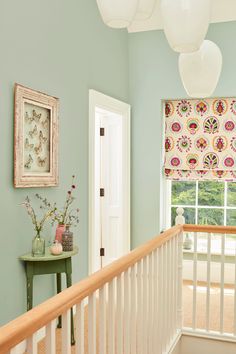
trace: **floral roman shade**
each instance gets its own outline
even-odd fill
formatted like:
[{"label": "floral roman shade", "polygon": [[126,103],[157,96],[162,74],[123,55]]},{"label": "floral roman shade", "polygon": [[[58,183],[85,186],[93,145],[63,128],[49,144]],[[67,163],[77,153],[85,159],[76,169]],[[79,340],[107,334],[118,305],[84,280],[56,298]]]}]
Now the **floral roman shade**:
[{"label": "floral roman shade", "polygon": [[164,166],[166,178],[174,180],[192,180],[197,179],[210,180],[214,179],[232,181],[236,180],[236,98],[225,98],[198,100],[170,100],[164,102],[165,126],[165,161]]}]

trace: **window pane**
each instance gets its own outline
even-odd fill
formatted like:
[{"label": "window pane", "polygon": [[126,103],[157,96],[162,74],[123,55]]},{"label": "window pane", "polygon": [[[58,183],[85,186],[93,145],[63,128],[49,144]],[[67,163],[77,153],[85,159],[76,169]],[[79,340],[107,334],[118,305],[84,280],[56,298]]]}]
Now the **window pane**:
[{"label": "window pane", "polygon": [[203,225],[224,225],[224,210],[222,209],[199,209],[198,212],[198,224]]},{"label": "window pane", "polygon": [[195,205],[196,195],[196,183],[194,182],[179,182],[173,181],[172,184],[172,205]]},{"label": "window pane", "polygon": [[236,206],[236,183],[235,183],[231,182],[233,183],[228,183],[227,198],[227,205],[230,206]]},{"label": "window pane", "polygon": [[230,226],[236,226],[236,210],[227,210],[227,225]]},{"label": "window pane", "polygon": [[225,183],[221,182],[201,181],[203,182],[199,182],[198,200],[198,204],[200,205],[209,206],[223,206],[224,204],[224,184]]},{"label": "window pane", "polygon": [[[184,208],[184,212],[185,222],[187,224],[195,224],[195,209],[193,208]],[[174,226],[175,224],[175,219],[177,215],[176,212],[177,207],[172,207],[171,210],[171,225]]]}]

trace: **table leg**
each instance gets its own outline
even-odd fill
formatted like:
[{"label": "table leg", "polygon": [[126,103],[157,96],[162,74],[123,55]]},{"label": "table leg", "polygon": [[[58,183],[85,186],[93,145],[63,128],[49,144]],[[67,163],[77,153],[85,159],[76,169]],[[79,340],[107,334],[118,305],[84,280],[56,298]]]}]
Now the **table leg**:
[{"label": "table leg", "polygon": [[[74,331],[74,327],[73,312],[73,307],[71,310],[71,345],[74,345],[75,344]],[[72,284],[72,278],[71,273],[68,273],[67,271],[66,276],[67,288],[71,286]]]},{"label": "table leg", "polygon": [[33,306],[33,276],[31,275],[27,275],[27,311],[31,310]]},{"label": "table leg", "polygon": [[[57,281],[57,294],[61,292],[62,288],[61,290],[61,273],[57,273],[56,275]],[[61,328],[62,326],[62,319],[60,315],[58,318],[58,323],[57,328]]]}]

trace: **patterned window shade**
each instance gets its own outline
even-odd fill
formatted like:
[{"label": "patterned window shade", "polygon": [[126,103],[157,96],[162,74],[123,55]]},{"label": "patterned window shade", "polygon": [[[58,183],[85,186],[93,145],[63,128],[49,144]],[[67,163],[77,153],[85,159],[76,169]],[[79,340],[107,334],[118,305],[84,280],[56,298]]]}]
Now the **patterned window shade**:
[{"label": "patterned window shade", "polygon": [[177,180],[192,180],[197,179],[210,180],[214,179],[232,181],[236,180],[236,98],[225,98],[198,100],[170,100],[164,102],[164,109],[166,126],[165,133],[165,174],[168,179]]}]

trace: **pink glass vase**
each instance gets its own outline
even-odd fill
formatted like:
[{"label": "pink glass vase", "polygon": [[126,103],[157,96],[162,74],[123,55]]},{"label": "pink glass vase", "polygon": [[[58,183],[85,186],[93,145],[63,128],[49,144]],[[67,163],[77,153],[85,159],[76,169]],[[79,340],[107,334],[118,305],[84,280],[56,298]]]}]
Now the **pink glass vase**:
[{"label": "pink glass vase", "polygon": [[55,240],[59,242],[60,243],[62,243],[62,235],[65,230],[65,225],[61,224],[58,224],[57,229],[56,227],[56,231]]}]

